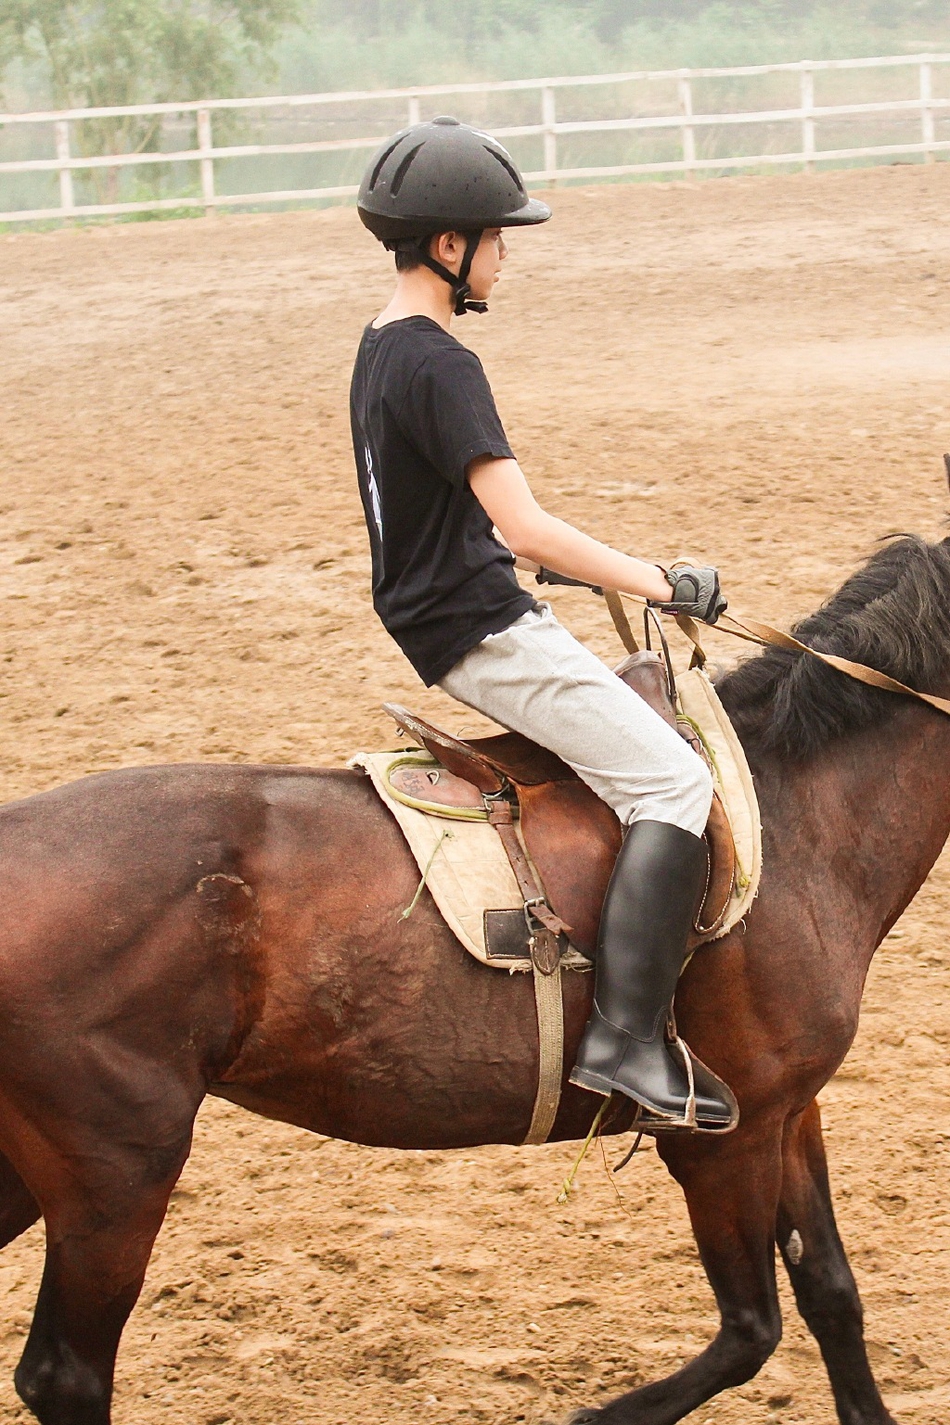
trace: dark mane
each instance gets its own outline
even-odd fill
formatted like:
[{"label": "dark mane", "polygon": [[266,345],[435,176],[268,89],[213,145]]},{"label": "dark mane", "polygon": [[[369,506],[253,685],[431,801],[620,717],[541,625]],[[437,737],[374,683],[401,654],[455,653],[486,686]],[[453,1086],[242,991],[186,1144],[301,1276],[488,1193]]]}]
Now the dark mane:
[{"label": "dark mane", "polygon": [[[898,536],[888,542],[817,612],[795,625],[793,635],[811,647],[871,666],[922,692],[940,692],[950,677],[950,539],[931,545],[916,537]],[[880,722],[906,700],[864,685],[806,655],[770,648],[760,655],[746,660],[720,680],[716,687],[748,752],[774,753],[788,760],[805,760],[836,738]]]}]

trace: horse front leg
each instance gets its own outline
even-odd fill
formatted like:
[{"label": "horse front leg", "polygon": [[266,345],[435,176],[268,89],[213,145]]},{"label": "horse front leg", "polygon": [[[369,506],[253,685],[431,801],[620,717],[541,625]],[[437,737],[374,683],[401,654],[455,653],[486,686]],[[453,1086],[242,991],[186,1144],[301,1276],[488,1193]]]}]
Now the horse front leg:
[{"label": "horse front leg", "polygon": [[781,1126],[771,1123],[740,1128],[728,1138],[717,1142],[658,1137],[658,1151],[685,1193],[696,1242],[721,1313],[720,1330],[708,1347],[687,1365],[665,1379],[628,1393],[599,1409],[583,1410],[571,1417],[574,1425],[672,1425],[724,1389],[741,1385],[755,1375],[775,1349],[781,1337],[781,1320],[775,1276],[775,1217],[782,1180]]},{"label": "horse front leg", "polygon": [[804,1112],[788,1122],[783,1149],[783,1179],[778,1211],[778,1242],[800,1313],[816,1339],[825,1362],[841,1425],[896,1425],[882,1400],[869,1364],[863,1330],[863,1311],[857,1287],[838,1233],[832,1204],[818,1103],[814,1100]]}]

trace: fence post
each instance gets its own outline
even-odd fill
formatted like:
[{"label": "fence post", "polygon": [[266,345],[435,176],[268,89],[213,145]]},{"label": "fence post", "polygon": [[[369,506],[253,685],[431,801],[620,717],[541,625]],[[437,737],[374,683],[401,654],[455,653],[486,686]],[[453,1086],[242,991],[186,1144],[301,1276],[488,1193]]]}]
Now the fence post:
[{"label": "fence post", "polygon": [[935,142],[935,119],[932,105],[933,95],[933,78],[932,65],[928,62],[920,64],[920,90],[922,141],[925,146],[925,162],[934,163],[936,156],[932,146]]},{"label": "fence post", "polygon": [[198,146],[201,153],[209,156],[200,158],[200,175],[202,195],[205,205],[205,216],[214,216],[215,210],[214,200],[215,196],[214,161],[211,155],[213,149],[211,115],[209,109],[199,109],[197,115],[197,126]]},{"label": "fence post", "polygon": [[416,125],[420,122],[420,100],[418,95],[410,95],[408,102],[408,124],[410,127]]},{"label": "fence post", "polygon": [[[71,213],[75,207],[72,169],[67,167],[59,168],[60,205],[64,213]],[[70,156],[69,121],[56,121],[55,128],[56,156],[62,162],[69,162]]]},{"label": "fence post", "polygon": [[[686,175],[690,179],[695,177],[694,167],[696,155],[694,126],[688,122],[682,126],[682,149]],[[693,118],[693,106],[691,80],[688,72],[684,72],[678,81],[680,109],[686,120]]]},{"label": "fence post", "polygon": [[814,171],[815,142],[815,124],[813,115],[814,105],[814,71],[803,61],[801,72],[802,150],[804,157],[804,170],[809,173]]},{"label": "fence post", "polygon": [[556,114],[555,93],[553,88],[547,86],[542,88],[542,117],[544,150],[543,157],[543,166],[550,186],[556,186],[557,159]]}]

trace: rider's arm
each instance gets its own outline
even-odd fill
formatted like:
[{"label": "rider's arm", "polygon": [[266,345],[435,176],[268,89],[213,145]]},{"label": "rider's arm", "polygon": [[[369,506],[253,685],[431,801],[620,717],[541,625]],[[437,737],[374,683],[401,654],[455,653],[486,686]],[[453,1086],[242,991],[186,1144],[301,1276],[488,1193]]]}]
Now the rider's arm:
[{"label": "rider's arm", "polygon": [[662,601],[670,599],[670,584],[657,566],[618,552],[542,509],[535,499],[516,460],[481,457],[467,465],[466,473],[470,487],[510,550],[522,559],[588,583]]}]

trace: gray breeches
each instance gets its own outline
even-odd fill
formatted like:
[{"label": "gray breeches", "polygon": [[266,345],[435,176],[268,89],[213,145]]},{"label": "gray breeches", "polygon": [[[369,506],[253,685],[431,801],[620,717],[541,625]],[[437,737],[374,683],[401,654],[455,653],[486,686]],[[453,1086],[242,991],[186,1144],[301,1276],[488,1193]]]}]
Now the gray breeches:
[{"label": "gray breeches", "polygon": [[558,754],[614,810],[623,825],[642,819],[670,823],[698,836],[704,830],[711,805],[712,781],[706,765],[656,713],[560,624],[547,604],[524,615],[504,631],[489,636],[467,653],[439,684],[451,696],[513,731],[519,732]]}]

